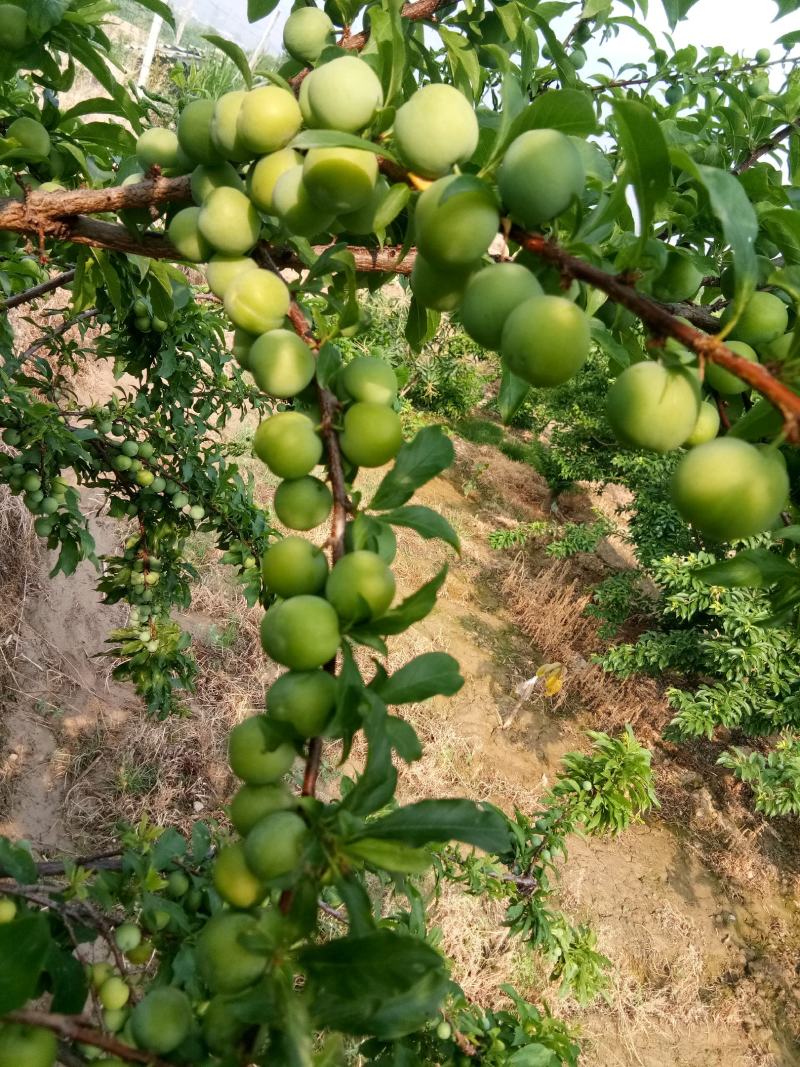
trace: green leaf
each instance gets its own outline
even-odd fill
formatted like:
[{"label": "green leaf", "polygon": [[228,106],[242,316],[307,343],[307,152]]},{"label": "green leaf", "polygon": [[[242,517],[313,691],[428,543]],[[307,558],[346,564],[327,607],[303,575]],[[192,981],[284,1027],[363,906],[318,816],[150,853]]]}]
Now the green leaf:
[{"label": "green leaf", "polygon": [[378,685],[373,681],[372,686],[387,705],[394,705],[419,702],[437,695],[451,696],[463,687],[464,678],[460,675],[458,662],[449,654],[441,652],[423,653],[390,676],[381,679]]},{"label": "green leaf", "polygon": [[765,548],[744,550],[733,557],[693,571],[694,576],[708,585],[730,588],[746,587],[761,588],[773,585],[778,582],[800,583],[800,569],[786,559]]},{"label": "green leaf", "polygon": [[138,5],[159,16],[174,30],[176,30],[176,24],[174,16],[168,4],[162,0],[134,0]]},{"label": "green leaf", "polygon": [[584,138],[594,132],[597,126],[597,120],[591,94],[575,89],[551,89],[540,96],[515,119],[511,126],[507,144],[527,130],[546,128],[556,129],[566,134]]},{"label": "green leaf", "polygon": [[382,515],[384,521],[394,525],[412,529],[426,539],[440,539],[451,545],[455,550],[460,551],[460,543],[458,535],[447,520],[439,513],[428,507],[417,505],[410,505],[387,512]]},{"label": "green leaf", "polygon": [[671,30],[674,30],[678,22],[684,19],[697,0],[661,0],[668,19]]},{"label": "green leaf", "polygon": [[392,764],[391,756],[392,750],[387,725],[388,718],[385,706],[375,693],[363,689],[361,693],[367,708],[363,724],[368,746],[367,760],[364,771],[353,788],[342,801],[342,808],[356,815],[365,816],[384,807],[393,797],[398,775]]},{"label": "green leaf", "polygon": [[649,108],[635,100],[617,100],[613,105],[619,143],[626,167],[625,175],[628,182],[633,186],[640,214],[639,254],[643,251],[646,241],[650,236],[656,203],[666,195],[670,180],[670,159],[660,125]]},{"label": "green leaf", "polygon": [[256,22],[270,14],[278,5],[279,0],[247,0],[247,18],[250,23]]},{"label": "green leaf", "polygon": [[508,369],[504,363],[501,366],[501,380],[498,398],[498,407],[503,424],[508,425],[519,410],[530,392],[531,386]]},{"label": "green leaf", "polygon": [[35,994],[39,977],[49,950],[51,939],[47,920],[42,914],[36,913],[0,926],[0,958],[3,962],[0,972],[0,1015],[15,1010],[25,1005]]},{"label": "green leaf", "polygon": [[438,426],[430,426],[420,430],[414,438],[400,449],[392,469],[386,474],[372,499],[370,507],[376,510],[395,509],[406,502],[416,490],[447,468],[453,462],[454,452],[452,442]]},{"label": "green leaf", "polygon": [[561,1059],[553,1050],[539,1043],[532,1043],[516,1050],[507,1058],[506,1063],[507,1067],[560,1067]]},{"label": "green leaf", "polygon": [[355,632],[361,631],[368,636],[372,634],[385,635],[395,635],[403,632],[416,622],[427,616],[433,609],[438,591],[445,580],[448,568],[445,566],[436,576],[382,617],[360,627]]},{"label": "green leaf", "polygon": [[507,818],[494,806],[465,799],[432,799],[422,801],[400,808],[381,818],[369,822],[355,838],[366,837],[401,841],[416,848],[431,843],[444,843],[454,840],[469,844],[496,855],[503,855],[511,846],[511,836]]},{"label": "green leaf", "polygon": [[411,196],[411,188],[404,183],[397,183],[392,186],[380,204],[374,216],[374,227],[376,231],[385,230],[394,220],[406,206]]},{"label": "green leaf", "polygon": [[8,838],[0,837],[0,875],[9,876],[19,883],[31,885],[37,882],[38,878],[37,868],[29,849],[25,844],[14,844]]},{"label": "green leaf", "polygon": [[760,217],[760,224],[767,234],[778,247],[783,255],[786,264],[800,264],[800,212],[787,208],[765,211]]},{"label": "green leaf", "polygon": [[423,849],[412,848],[401,843],[367,837],[345,845],[343,851],[348,855],[364,861],[373,867],[407,875],[423,875],[433,862],[431,853]]},{"label": "green leaf", "polygon": [[28,0],[26,12],[28,30],[34,38],[40,38],[61,22],[62,18],[71,5],[71,0]]},{"label": "green leaf", "polygon": [[780,412],[765,398],[761,398],[755,402],[752,408],[736,421],[728,432],[728,436],[737,437],[747,441],[757,442],[776,435],[780,432],[783,425],[783,418]]},{"label": "green leaf", "polygon": [[385,929],[360,937],[339,938],[321,946],[304,949],[299,956],[306,973],[314,1018],[318,1026],[360,1035],[371,1035],[386,1040],[393,1040],[420,1029],[434,1018],[448,988],[448,977],[441,955],[421,940]]},{"label": "green leaf", "polygon": [[341,352],[338,347],[330,342],[326,342],[319,351],[317,362],[316,378],[320,386],[328,388],[333,377],[342,365],[342,359]]},{"label": "green leaf", "polygon": [[248,88],[252,88],[252,74],[247,57],[240,46],[224,37],[215,34],[201,35],[206,40],[226,55],[234,64],[240,72]]},{"label": "green leaf", "polygon": [[93,44],[76,35],[70,38],[70,47],[72,56],[87,69],[111,96],[115,95],[118,87],[116,78]]},{"label": "green leaf", "polygon": [[441,319],[441,312],[426,308],[412,295],[408,311],[404,335],[412,350],[419,352],[425,343],[435,335]]},{"label": "green leaf", "polygon": [[80,1013],[85,1003],[87,994],[87,982],[85,970],[81,964],[71,953],[60,948],[55,942],[51,942],[43,967],[50,976],[53,994],[50,1010],[57,1013],[74,1014]]},{"label": "green leaf", "polygon": [[396,162],[395,158],[388,152],[384,146],[349,133],[335,130],[323,130],[309,129],[301,132],[293,139],[287,147],[302,150],[306,150],[318,148],[335,148],[339,147],[359,149],[370,152]]}]

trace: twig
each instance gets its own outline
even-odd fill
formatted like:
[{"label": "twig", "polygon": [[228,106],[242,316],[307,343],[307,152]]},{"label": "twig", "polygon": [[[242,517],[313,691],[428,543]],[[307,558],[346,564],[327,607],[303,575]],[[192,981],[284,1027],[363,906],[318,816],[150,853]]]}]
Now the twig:
[{"label": "twig", "polygon": [[37,350],[56,338],[62,336],[69,331],[72,327],[97,316],[101,312],[96,308],[91,308],[70,319],[65,319],[63,323],[53,331],[49,331],[30,345],[19,357],[20,361],[24,362],[32,356]]},{"label": "twig", "polygon": [[348,920],[345,914],[329,905],[325,902],[321,900],[318,900],[318,906],[321,911],[340,922],[341,923],[347,924]]},{"label": "twig", "polygon": [[46,294],[69,284],[74,280],[76,271],[73,269],[53,277],[30,289],[9,298],[0,305],[0,311],[8,311],[26,303],[31,302]]},{"label": "twig", "polygon": [[[69,861],[50,861],[42,862],[36,865],[38,873],[44,876],[64,874],[67,863],[76,867],[83,867],[89,869],[121,870],[121,861],[122,853],[119,849],[83,857],[79,857]],[[8,876],[0,875],[0,880],[12,880]]]},{"label": "twig", "polygon": [[775,135],[755,148],[746,159],[733,167],[733,173],[740,174],[751,168],[760,158],[773,150],[794,132],[800,129],[800,119],[796,119],[776,132]]},{"label": "twig", "polygon": [[100,1032],[92,1028],[91,1021],[82,1016],[74,1016],[50,1013],[31,1009],[22,1009],[4,1014],[4,1020],[48,1029],[71,1041],[94,1046],[128,1062],[147,1064],[153,1067],[173,1067],[154,1054],[134,1048],[119,1041],[115,1037]]}]

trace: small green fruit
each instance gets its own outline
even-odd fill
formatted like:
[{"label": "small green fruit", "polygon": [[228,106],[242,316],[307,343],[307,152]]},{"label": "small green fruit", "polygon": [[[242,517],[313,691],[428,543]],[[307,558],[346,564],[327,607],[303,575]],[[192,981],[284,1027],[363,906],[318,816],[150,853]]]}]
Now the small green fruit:
[{"label": "small green fruit", "polygon": [[466,286],[460,308],[460,318],[467,333],[481,346],[490,350],[499,350],[504,325],[511,312],[528,298],[543,295],[541,286],[535,276],[525,266],[510,262],[492,265],[484,268],[472,276]]},{"label": "small green fruit", "polygon": [[[767,291],[755,291],[751,297],[731,332],[731,337],[755,348],[768,344],[787,331],[788,319],[787,307],[779,297]],[[730,306],[724,313],[721,320],[722,325],[726,325],[733,317],[733,310]]]},{"label": "small green fruit", "polygon": [[[278,781],[290,770],[294,762],[296,754],[292,745],[282,743],[273,748],[268,748],[268,736],[265,729],[266,721],[265,716],[254,716],[238,724],[230,733],[228,743],[228,755],[231,768],[235,775],[249,784],[263,785]],[[283,604],[296,603],[296,599]]]},{"label": "small green fruit", "polygon": [[295,805],[295,799],[283,783],[277,782],[258,786],[249,784],[242,785],[232,799],[230,806],[230,818],[239,835],[245,836],[261,818],[276,811],[286,810]]},{"label": "small green fruit", "polygon": [[171,130],[154,127],[143,132],[138,139],[136,146],[136,157],[143,171],[146,172],[155,165],[165,171],[175,171],[180,169],[182,160],[180,151],[180,147],[177,135]]},{"label": "small green fruit", "polygon": [[494,194],[488,185],[475,177],[452,175],[437,180],[421,194],[417,203],[414,218],[416,240],[419,251],[430,263],[446,269],[462,270],[476,262],[486,252],[497,233],[499,222],[499,213]]},{"label": "small green fruit", "polygon": [[294,95],[286,89],[273,85],[267,85],[249,91],[242,102],[237,121],[237,139],[253,155],[259,156],[282,149],[299,131],[302,121],[300,109]]},{"label": "small green fruit", "polygon": [[287,528],[297,530],[309,530],[323,523],[328,517],[332,508],[333,500],[331,491],[325,483],[309,475],[298,479],[284,480],[278,488],[274,497],[274,509],[278,518]]},{"label": "small green fruit", "polygon": [[57,1052],[57,1043],[55,1033],[42,1028],[10,1023],[0,1023],[0,1067],[51,1067],[55,1064]]},{"label": "small green fruit", "polygon": [[523,226],[532,228],[563,213],[583,191],[585,177],[583,163],[577,148],[566,135],[556,130],[538,129],[525,132],[514,140],[507,151],[498,174],[498,183],[502,200],[512,218]]},{"label": "small green fruit", "polygon": [[201,235],[210,246],[217,251],[227,255],[244,255],[252,249],[258,240],[261,229],[261,220],[255,208],[244,193],[226,186],[222,186],[212,191],[198,210],[197,225]]},{"label": "small green fruit", "polygon": [[142,937],[141,931],[135,924],[129,923],[124,923],[115,930],[114,936],[115,942],[120,950],[125,954],[140,944]]},{"label": "small green fruit", "polygon": [[661,366],[658,362],[644,361],[630,366],[621,373],[609,390],[607,397],[607,416],[617,438],[625,447],[646,449],[662,453],[680,447],[693,431],[698,419],[700,403],[699,387],[696,378],[688,371],[682,368]]},{"label": "small green fruit", "polygon": [[560,297],[545,295],[530,298],[518,306],[510,315],[503,330],[500,349],[503,358],[511,371],[535,386],[554,386],[567,381],[582,367],[589,355],[591,341],[589,321],[584,311],[568,300]]},{"label": "small green fruit", "polygon": [[371,67],[363,60],[357,57],[346,55],[337,58],[316,69],[304,80],[308,83],[308,102],[320,128],[355,133],[362,131],[371,123],[378,109],[383,104],[383,93],[380,81]]},{"label": "small green fruit", "polygon": [[328,565],[324,552],[302,537],[290,536],[277,541],[267,549],[262,561],[262,575],[265,585],[276,595],[284,598],[317,593],[324,587],[328,572]]},{"label": "small green fruit", "polygon": [[299,62],[308,65],[316,63],[323,49],[334,41],[333,24],[325,11],[313,6],[298,8],[290,14],[284,25],[283,34],[283,42],[287,53]]},{"label": "small green fruit", "polygon": [[209,99],[197,99],[189,102],[182,110],[177,124],[177,134],[180,145],[186,155],[198,163],[208,165],[220,162],[221,158],[212,141],[211,130],[216,102]]},{"label": "small green fruit", "polygon": [[188,1036],[193,1022],[193,1014],[190,1002],[185,993],[173,986],[164,986],[151,990],[134,1009],[131,1016],[132,1033],[138,1047],[158,1055],[167,1055],[179,1047]]},{"label": "small green fruit", "polygon": [[130,989],[123,979],[115,976],[112,976],[105,981],[98,991],[98,997],[103,1007],[112,1011],[118,1010],[124,1007],[128,1002],[130,995]]},{"label": "small green fruit", "polygon": [[356,551],[346,555],[336,563],[327,579],[325,591],[326,598],[334,607],[342,620],[350,624],[369,620],[384,615],[390,605],[395,593],[395,580],[391,570],[377,554],[369,551]]},{"label": "small green fruit", "polygon": [[212,872],[213,884],[222,899],[232,907],[242,909],[249,909],[260,903],[264,898],[266,891],[262,883],[254,875],[246,862],[244,844],[236,843],[225,847],[220,850],[214,862]]},{"label": "small green fruit", "polygon": [[[170,241],[177,251],[179,258],[193,263],[206,262],[211,256],[214,249],[199,230],[199,219],[202,209],[198,207],[189,207],[178,212],[170,221],[167,232]],[[155,327],[155,318],[153,322]]]},{"label": "small green fruit", "polygon": [[225,310],[235,326],[255,336],[281,327],[290,307],[290,296],[288,288],[280,277],[270,271],[258,268],[254,271],[242,272],[229,283],[224,300]]},{"label": "small green fruit", "polygon": [[254,452],[278,477],[291,479],[304,477],[318,464],[322,456],[323,446],[311,419],[299,412],[289,411],[276,414],[260,423],[254,437]]},{"label": "small green fruit", "polygon": [[479,126],[473,107],[457,89],[449,85],[437,83],[424,86],[412,94],[396,113],[394,123],[394,136],[399,154],[408,167],[415,173],[430,178],[437,178],[447,173],[455,164],[464,162],[472,156],[478,144]]},{"label": "small green fruit", "polygon": [[248,368],[259,388],[270,395],[280,398],[290,398],[303,390],[314,378],[316,363],[310,348],[291,330],[279,329],[265,333],[254,342],[248,355]]},{"label": "small green fruit", "polygon": [[278,179],[287,171],[302,164],[302,158],[298,152],[285,148],[265,156],[256,162],[247,174],[247,186],[249,196],[258,209],[270,215],[278,214],[273,202],[273,192]]},{"label": "small green fruit", "polygon": [[231,188],[243,193],[245,186],[238,173],[230,163],[225,161],[214,165],[201,165],[195,168],[191,176],[191,182],[192,198],[197,206],[202,207],[212,192],[219,188]]},{"label": "small green fruit", "polygon": [[336,698],[336,682],[333,676],[322,670],[307,671],[290,671],[278,678],[269,689],[267,695],[267,710],[270,717],[278,721],[289,723],[301,737],[306,738],[317,736],[322,733],[333,712]]},{"label": "small green fruit", "polygon": [[240,275],[249,271],[258,269],[254,260],[246,256],[230,256],[215,254],[209,260],[206,267],[206,276],[211,292],[223,301],[231,282]]},{"label": "small green fruit", "polygon": [[317,148],[307,153],[303,167],[303,183],[313,202],[321,209],[336,214],[353,212],[361,208],[370,200],[376,184],[378,173],[377,157],[374,153],[365,150],[344,148]]},{"label": "small green fruit", "polygon": [[345,456],[356,466],[379,467],[395,457],[402,446],[402,426],[399,416],[391,409],[381,404],[359,402],[352,405],[345,414],[340,443]]},{"label": "small green fruit", "polygon": [[246,162],[251,158],[251,154],[241,140],[238,131],[238,119],[246,94],[242,89],[224,94],[216,103],[211,128],[212,143],[217,152],[225,159],[236,162]]},{"label": "small green fruit", "polygon": [[342,372],[342,382],[349,396],[356,401],[387,405],[392,405],[396,399],[398,387],[397,377],[392,367],[384,360],[369,356],[357,356],[346,365]]},{"label": "small green fruit", "polygon": [[[706,367],[705,378],[706,384],[715,391],[724,395],[733,395],[746,392],[751,388],[748,384],[736,375],[717,364],[709,361]],[[727,345],[731,352],[752,363],[758,363],[757,353],[749,345],[739,341],[730,341]]]},{"label": "small green fruit", "polygon": [[706,402],[702,402],[696,424],[692,432],[684,442],[684,446],[688,448],[704,444],[714,439],[718,434],[720,426],[720,416],[716,405]]},{"label": "small green fruit", "polygon": [[310,670],[322,666],[336,656],[340,640],[339,621],[335,610],[328,602],[320,597],[303,595],[292,598],[270,608],[262,620],[261,629],[262,647],[271,658],[293,670]]},{"label": "small green fruit", "polygon": [[250,915],[223,911],[211,918],[201,932],[198,938],[196,953],[197,962],[200,973],[207,986],[214,992],[237,993],[258,981],[266,968],[267,956],[250,950],[244,943],[246,936],[251,938],[258,933],[258,924]]},{"label": "small green fruit", "polygon": [[44,159],[49,155],[51,148],[51,142],[49,134],[45,127],[35,119],[24,116],[13,121],[9,126],[6,133],[6,139],[19,141],[21,147],[14,152],[14,156],[25,159],[36,160]]},{"label": "small green fruit", "polygon": [[329,230],[333,221],[333,212],[321,207],[313,201],[303,180],[303,166],[297,165],[283,171],[276,180],[272,192],[272,202],[275,213],[286,230],[294,235],[311,237]]},{"label": "small green fruit", "polygon": [[292,871],[298,864],[308,832],[305,822],[300,816],[292,812],[277,812],[262,818],[250,832],[245,840],[244,848],[248,866],[261,879],[266,882],[285,875]]}]

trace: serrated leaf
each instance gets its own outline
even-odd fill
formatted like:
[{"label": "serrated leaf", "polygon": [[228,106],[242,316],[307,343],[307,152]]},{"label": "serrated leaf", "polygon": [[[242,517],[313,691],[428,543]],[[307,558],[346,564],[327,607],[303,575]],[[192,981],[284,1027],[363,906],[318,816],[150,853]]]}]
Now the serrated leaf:
[{"label": "serrated leaf", "polygon": [[219,35],[214,34],[202,35],[202,37],[226,55],[234,64],[242,75],[248,89],[252,88],[252,72],[246,55],[239,45]]},{"label": "serrated leaf", "polygon": [[649,108],[635,100],[617,100],[613,106],[616,121],[618,141],[625,163],[627,180],[634,190],[640,215],[639,254],[643,251],[646,241],[650,236],[656,203],[667,193],[670,181],[670,159],[660,125]]},{"label": "serrated leaf", "polygon": [[459,664],[451,655],[441,652],[422,653],[390,676],[381,677],[380,681],[372,683],[372,687],[387,705],[394,705],[419,702],[437,695],[451,696],[463,687],[464,680],[459,671]]},{"label": "serrated leaf", "polygon": [[21,1008],[33,997],[51,942],[48,924],[44,915],[37,913],[0,925],[0,958],[3,962],[0,972],[0,1015]]},{"label": "serrated leaf", "polygon": [[401,841],[413,847],[419,847],[431,843],[444,843],[453,840],[472,845],[495,855],[504,855],[511,846],[511,835],[507,818],[494,806],[465,799],[432,799],[421,801],[398,809],[383,817],[370,821],[355,838],[366,837]]},{"label": "serrated leaf", "polygon": [[372,499],[370,507],[376,510],[396,509],[410,499],[414,492],[453,463],[454,453],[452,442],[437,425],[421,429],[414,438],[400,449],[391,470],[386,474]]},{"label": "serrated leaf", "polygon": [[438,512],[428,507],[417,505],[410,505],[387,512],[382,515],[383,520],[389,524],[412,529],[426,539],[440,539],[451,545],[455,550],[460,551],[460,542],[457,533],[446,519]]}]

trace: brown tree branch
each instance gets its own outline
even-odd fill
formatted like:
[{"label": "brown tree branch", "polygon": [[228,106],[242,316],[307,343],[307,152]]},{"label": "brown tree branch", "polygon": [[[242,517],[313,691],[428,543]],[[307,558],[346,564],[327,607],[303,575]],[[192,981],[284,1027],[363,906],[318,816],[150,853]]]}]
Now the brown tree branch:
[{"label": "brown tree branch", "polygon": [[717,336],[707,334],[678,320],[666,308],[639,292],[616,276],[608,273],[566,252],[544,236],[529,233],[513,226],[508,236],[522,247],[555,266],[563,275],[584,281],[605,292],[616,302],[626,307],[657,335],[676,339],[703,359],[716,363],[745,381],[770,401],[782,413],[787,440],[800,445],[800,396],[775,377],[762,364],[754,363],[734,354]]},{"label": "brown tree branch", "polygon": [[7,299],[0,306],[0,311],[7,312],[12,309],[35,300],[59,288],[69,285],[74,279],[76,273],[74,269],[52,277],[43,283]]},{"label": "brown tree branch", "polygon": [[98,1031],[93,1028],[90,1021],[84,1017],[50,1013],[31,1009],[22,1009],[4,1014],[3,1020],[48,1029],[68,1040],[97,1047],[125,1061],[150,1065],[150,1067],[171,1067],[171,1065],[154,1054],[134,1048],[121,1042],[112,1036]]},{"label": "brown tree branch", "polygon": [[746,171],[756,164],[760,158],[774,150],[781,142],[785,140],[794,132],[800,130],[800,119],[796,119],[776,132],[772,137],[755,148],[745,160],[733,167],[733,174],[740,174]]}]

